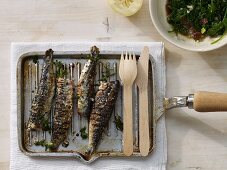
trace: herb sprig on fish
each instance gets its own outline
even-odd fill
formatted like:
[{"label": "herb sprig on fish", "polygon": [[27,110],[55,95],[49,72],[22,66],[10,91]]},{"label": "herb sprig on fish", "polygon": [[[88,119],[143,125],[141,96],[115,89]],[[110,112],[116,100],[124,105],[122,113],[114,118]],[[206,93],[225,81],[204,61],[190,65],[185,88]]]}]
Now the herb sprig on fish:
[{"label": "herb sprig on fish", "polygon": [[110,77],[115,75],[117,73],[112,73],[113,71],[113,69],[111,69],[106,65],[104,65],[104,70],[106,70],[102,72],[102,78],[98,80],[101,81],[107,82]]},{"label": "herb sprig on fish", "polygon": [[213,37],[220,36],[220,39],[227,34],[227,0],[169,0],[166,6],[168,22],[173,26],[173,31],[187,36],[196,40],[201,41],[203,38],[208,36]]},{"label": "herb sprig on fish", "polygon": [[116,116],[115,114],[115,118],[114,122],[117,130],[123,131],[123,125],[122,118],[117,114]]},{"label": "herb sprig on fish", "polygon": [[64,67],[64,64],[60,61],[56,60],[54,63],[54,64],[56,68],[56,77],[59,78],[64,78],[65,75],[67,75],[67,71]]}]

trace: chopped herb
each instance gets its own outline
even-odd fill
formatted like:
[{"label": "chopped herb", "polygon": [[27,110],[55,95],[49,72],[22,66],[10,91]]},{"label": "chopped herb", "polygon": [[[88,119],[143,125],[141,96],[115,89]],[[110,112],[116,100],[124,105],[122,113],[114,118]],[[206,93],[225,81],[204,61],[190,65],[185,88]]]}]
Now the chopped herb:
[{"label": "chopped herb", "polygon": [[115,117],[115,118],[114,122],[117,130],[123,131],[123,123],[120,116],[117,114]]},{"label": "chopped herb", "polygon": [[33,58],[33,63],[36,64],[38,63],[38,55],[35,55]]},{"label": "chopped herb", "polygon": [[105,65],[104,66],[104,70],[106,70],[102,72],[102,78],[98,80],[101,81],[107,82],[110,77],[115,75],[115,73],[112,73],[112,70],[114,69],[110,69],[109,66]]},{"label": "chopped herb", "polygon": [[167,19],[168,23],[172,25],[174,31],[177,35],[179,33],[199,41],[203,40],[206,36],[215,37],[220,37],[221,40],[225,34],[226,36],[227,28],[227,0],[168,0],[167,5],[166,3]]},{"label": "chopped herb", "polygon": [[35,146],[40,146],[45,147],[45,151],[46,151],[51,148],[53,147],[53,143],[52,142],[48,142],[45,140],[40,140],[42,141],[37,141],[33,144],[35,144]]},{"label": "chopped herb", "polygon": [[49,131],[51,129],[48,119],[43,118],[42,121],[42,130],[47,131]]},{"label": "chopped herb", "polygon": [[37,119],[40,120],[40,123],[42,127],[42,130],[47,131],[49,131],[51,128],[49,124],[49,122],[48,118],[44,117],[46,116],[44,115],[43,114],[39,112],[37,115]]},{"label": "chopped herb", "polygon": [[207,30],[203,27],[201,30],[201,32],[203,35],[206,31]]},{"label": "chopped herb", "polygon": [[86,131],[86,127],[82,128],[80,131],[80,135],[83,140],[87,139],[88,137],[88,135]]},{"label": "chopped herb", "polygon": [[37,146],[44,146],[44,145],[46,141],[44,140],[40,140],[42,141],[36,141],[34,144]]},{"label": "chopped herb", "polygon": [[49,149],[53,148],[54,144],[51,142],[47,142],[45,145],[45,150],[47,151]]},{"label": "chopped herb", "polygon": [[64,64],[60,61],[56,60],[54,63],[56,67],[56,77],[59,78],[63,78],[66,74],[67,76],[67,71],[64,67]]}]

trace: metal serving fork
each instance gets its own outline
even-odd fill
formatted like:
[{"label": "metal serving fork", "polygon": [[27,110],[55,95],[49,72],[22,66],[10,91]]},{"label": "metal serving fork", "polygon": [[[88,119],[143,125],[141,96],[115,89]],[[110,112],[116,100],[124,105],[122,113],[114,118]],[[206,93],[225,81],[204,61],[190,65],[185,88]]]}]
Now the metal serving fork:
[{"label": "metal serving fork", "polygon": [[137,71],[136,58],[135,54],[131,55],[126,52],[125,56],[122,52],[121,57],[119,69],[119,75],[122,81],[123,85],[123,133],[123,151],[126,156],[128,156],[132,155],[133,151],[133,122],[132,103],[132,86],[135,79],[137,75]]}]

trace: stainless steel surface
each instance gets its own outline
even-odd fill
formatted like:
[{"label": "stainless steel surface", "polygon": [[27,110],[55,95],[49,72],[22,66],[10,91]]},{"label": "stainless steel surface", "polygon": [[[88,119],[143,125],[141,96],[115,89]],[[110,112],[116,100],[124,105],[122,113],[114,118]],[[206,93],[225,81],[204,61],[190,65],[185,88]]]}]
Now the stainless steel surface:
[{"label": "stainless steel surface", "polygon": [[187,100],[187,104],[189,109],[193,109],[194,95],[195,94],[189,94]]},{"label": "stainless steel surface", "polygon": [[180,107],[186,107],[187,105],[187,96],[176,96],[178,97],[167,98],[163,99],[165,100],[165,107],[166,109],[170,109]]},{"label": "stainless steel surface", "polygon": [[165,98],[164,101],[164,105],[165,109],[169,109],[181,107],[188,107],[189,109],[193,109],[194,95],[195,94],[190,94],[187,96],[178,96],[170,98]]},{"label": "stainless steel surface", "polygon": [[[34,145],[34,141],[45,139],[50,142],[52,132],[44,132],[40,131],[36,133],[33,132],[30,134],[32,139],[27,146],[24,134],[29,115],[32,99],[34,95],[41,72],[43,62],[42,57],[45,52],[33,52],[22,55],[17,66],[17,78],[18,100],[18,132],[20,149],[27,155],[32,156],[71,156],[79,158],[85,163],[89,163],[101,156],[124,156],[122,150],[122,132],[116,129],[114,122],[116,113],[117,114],[122,117],[123,116],[122,107],[122,90],[120,90],[114,111],[112,115],[107,129],[103,136],[103,138],[97,149],[97,153],[90,158],[86,158],[80,153],[88,143],[88,139],[84,140],[80,137],[76,137],[82,127],[86,127],[88,132],[88,122],[87,118],[79,116],[76,111],[76,107],[75,105],[71,129],[68,137],[69,145],[67,148],[60,146],[58,152],[52,152],[46,151],[44,147]],[[67,77],[73,79],[76,85],[84,64],[87,60],[86,56],[90,52],[86,51],[76,52],[54,52],[54,60],[59,60],[66,64],[65,67],[69,69]],[[112,52],[101,52],[101,63],[97,68],[96,84],[98,84],[101,77],[102,79],[102,72],[105,71],[106,66],[109,67],[112,72],[117,73],[110,77],[109,81],[119,79],[118,73],[118,69],[120,54]],[[151,77],[150,78],[151,91],[150,100],[152,104],[150,104],[150,130],[151,135],[150,152],[153,150],[155,141],[155,118],[154,114],[156,109],[152,101],[154,101],[155,91],[153,85],[153,74],[150,72]],[[134,86],[133,95],[133,105],[135,106],[133,111],[134,117],[134,147],[133,156],[140,156],[138,148],[138,129],[137,90]],[[38,64],[34,64],[32,60],[34,56],[38,56],[39,60]],[[53,110],[50,117],[50,124],[52,127],[52,118]],[[153,72],[153,66],[150,71]],[[75,69],[71,66],[75,65]]]}]

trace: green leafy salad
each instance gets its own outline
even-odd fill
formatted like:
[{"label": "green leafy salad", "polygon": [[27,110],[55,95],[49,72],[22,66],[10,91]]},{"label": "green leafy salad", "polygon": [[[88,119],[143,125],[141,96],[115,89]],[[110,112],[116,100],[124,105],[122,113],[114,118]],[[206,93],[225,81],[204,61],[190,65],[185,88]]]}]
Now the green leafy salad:
[{"label": "green leafy salad", "polygon": [[184,35],[197,41],[202,41],[206,36],[215,37],[220,37],[214,43],[218,41],[224,37],[227,33],[227,0],[168,0],[166,5],[167,19],[168,23],[172,25],[173,29],[171,32],[179,33]]}]

